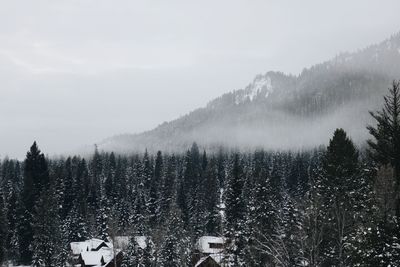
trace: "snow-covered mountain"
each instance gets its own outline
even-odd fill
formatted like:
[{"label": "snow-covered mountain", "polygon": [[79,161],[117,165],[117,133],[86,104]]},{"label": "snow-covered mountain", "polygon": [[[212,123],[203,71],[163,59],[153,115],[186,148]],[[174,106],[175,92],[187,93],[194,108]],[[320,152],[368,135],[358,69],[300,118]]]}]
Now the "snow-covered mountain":
[{"label": "snow-covered mountain", "polygon": [[127,134],[108,138],[99,144],[100,149],[127,152],[137,150],[142,151],[146,148],[150,150],[160,149],[169,151],[182,150],[195,141],[205,148],[220,145],[238,148],[248,148],[263,147],[269,149],[296,149],[313,147],[326,143],[335,128],[341,127],[348,131],[355,141],[362,142],[369,136],[364,126],[373,122],[367,111],[378,109],[382,103],[382,98],[393,79],[400,79],[400,32],[379,44],[371,46],[353,53],[341,54],[330,60],[307,69],[297,76],[289,75],[279,72],[269,72],[258,75],[246,88],[230,92],[210,101],[206,107],[197,109],[186,115],[170,122],[162,124],[150,131],[138,134]]}]

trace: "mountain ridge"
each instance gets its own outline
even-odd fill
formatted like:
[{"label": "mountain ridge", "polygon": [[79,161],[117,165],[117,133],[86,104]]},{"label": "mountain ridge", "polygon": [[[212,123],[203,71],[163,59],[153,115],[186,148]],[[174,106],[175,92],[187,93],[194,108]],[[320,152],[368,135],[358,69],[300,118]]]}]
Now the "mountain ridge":
[{"label": "mountain ridge", "polygon": [[[196,109],[181,117],[162,124],[151,130],[136,134],[127,134],[110,137],[98,144],[101,149],[127,152],[144,149],[155,150],[161,149],[173,152],[189,146],[193,142],[197,142],[205,148],[220,145],[234,147],[260,147],[278,149],[312,147],[326,142],[316,136],[327,134],[336,127],[348,128],[356,142],[363,142],[366,137],[365,125],[370,123],[368,111],[379,108],[383,95],[393,79],[400,78],[400,32],[378,44],[372,45],[352,53],[342,53],[331,59],[304,69],[299,75],[292,75],[277,71],[272,71],[256,75],[252,82],[244,88],[226,93],[208,102],[206,106]],[[302,124],[308,125],[309,131],[318,131],[318,134],[307,133]],[[311,138],[300,138],[295,136],[296,131],[301,136],[307,134]],[[268,142],[262,139],[276,139]],[[341,122],[339,116],[344,116]]]}]

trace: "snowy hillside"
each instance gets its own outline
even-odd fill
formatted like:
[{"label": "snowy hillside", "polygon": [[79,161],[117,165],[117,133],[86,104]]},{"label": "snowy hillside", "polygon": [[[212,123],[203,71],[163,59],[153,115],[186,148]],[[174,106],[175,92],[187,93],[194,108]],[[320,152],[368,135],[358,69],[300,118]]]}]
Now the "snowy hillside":
[{"label": "snowy hillside", "polygon": [[363,142],[367,137],[366,125],[372,122],[368,112],[377,108],[382,102],[382,97],[393,80],[400,77],[400,33],[377,45],[371,46],[353,53],[343,53],[330,60],[303,70],[298,76],[289,75],[279,72],[269,72],[257,75],[253,81],[243,89],[233,91],[209,102],[206,107],[197,109],[182,117],[159,126],[153,130],[139,134],[129,134],[108,138],[99,144],[101,149],[128,152],[137,150],[142,151],[146,148],[150,150],[159,149],[174,151],[187,147],[194,141],[205,147],[220,145],[231,147],[249,148],[260,147],[276,149],[305,148],[314,146],[327,142],[326,137],[335,128],[344,127],[357,142]]}]

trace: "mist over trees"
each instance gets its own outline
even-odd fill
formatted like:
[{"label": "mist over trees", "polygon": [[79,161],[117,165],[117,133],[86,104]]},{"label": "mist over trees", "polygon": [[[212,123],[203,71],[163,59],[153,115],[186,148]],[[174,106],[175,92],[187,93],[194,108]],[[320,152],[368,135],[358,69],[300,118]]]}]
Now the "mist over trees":
[{"label": "mist over trees", "polygon": [[100,149],[128,154],[132,151],[148,151],[155,154],[158,150],[171,153],[181,153],[194,142],[210,151],[222,145],[252,151],[261,148],[268,150],[296,150],[311,149],[320,145],[325,145],[336,128],[344,128],[357,145],[362,145],[369,137],[364,125],[374,123],[374,119],[367,112],[378,109],[389,81],[400,78],[400,33],[380,43],[352,53],[342,53],[331,59],[304,69],[298,76],[275,71],[257,75],[245,88],[227,93],[211,101],[205,106],[172,121],[164,123],[152,130],[136,134],[127,134],[111,137],[98,144]]},{"label": "mist over trees", "polygon": [[[124,252],[122,266],[193,266],[196,255],[195,245],[198,238],[205,235],[224,236],[227,241],[222,266],[396,266],[400,264],[399,233],[399,204],[400,94],[399,83],[395,81],[386,97],[381,111],[371,113],[377,124],[368,127],[371,137],[367,150],[358,148],[344,129],[335,129],[327,147],[297,152],[255,150],[251,153],[219,147],[209,154],[195,143],[184,153],[171,154],[160,151],[154,154],[148,152],[125,155],[98,151],[97,146],[90,159],[77,156],[55,159],[45,158],[35,141],[23,162],[5,158],[0,164],[0,261],[18,264],[31,264],[35,266],[62,266],[70,262],[69,243],[95,237],[105,239],[118,235],[131,236],[128,248]],[[147,249],[140,247],[133,236],[147,236]]]}]

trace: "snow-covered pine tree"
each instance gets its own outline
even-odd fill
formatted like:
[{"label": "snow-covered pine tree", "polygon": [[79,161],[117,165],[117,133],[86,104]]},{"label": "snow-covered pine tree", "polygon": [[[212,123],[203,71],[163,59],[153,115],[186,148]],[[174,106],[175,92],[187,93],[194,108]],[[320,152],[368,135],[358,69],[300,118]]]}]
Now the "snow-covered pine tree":
[{"label": "snow-covered pine tree", "polygon": [[153,242],[150,237],[146,237],[145,243],[146,245],[143,252],[143,256],[141,261],[143,265],[143,267],[153,267],[157,266],[156,263],[155,251],[155,247]]},{"label": "snow-covered pine tree", "polygon": [[[376,126],[369,126],[367,127],[374,140],[368,140],[369,149],[370,155],[380,169],[392,169],[391,175],[387,181],[385,176],[378,175],[377,179],[385,181],[377,181],[379,182],[391,182],[392,178],[395,184],[389,184],[392,189],[390,198],[393,199],[391,206],[390,215],[395,215],[399,221],[400,216],[400,81],[393,81],[392,87],[389,90],[389,94],[384,97],[384,104],[381,111],[374,112],[370,112],[371,116],[376,120],[377,124]],[[383,192],[382,196],[386,196],[388,192]],[[378,197],[382,193],[378,191]],[[387,207],[381,207],[384,211]]]},{"label": "snow-covered pine tree", "polygon": [[154,169],[153,171],[152,159],[149,154],[147,150],[146,148],[142,161],[142,165],[141,175],[143,184],[147,195],[150,190],[150,184],[152,179],[153,173]]},{"label": "snow-covered pine tree", "polygon": [[7,231],[6,245],[8,253],[7,258],[13,262],[15,262],[18,258],[19,252],[17,238],[17,215],[16,213],[18,205],[19,200],[18,199],[18,193],[16,192],[16,188],[8,193],[6,204],[6,221],[8,222]]},{"label": "snow-covered pine tree", "polygon": [[156,156],[153,175],[152,175],[150,183],[149,194],[149,221],[151,226],[155,226],[154,225],[159,223],[160,217],[160,191],[162,183],[163,175],[163,159],[162,152],[158,151]]},{"label": "snow-covered pine tree", "polygon": [[50,190],[45,190],[41,195],[35,207],[35,216],[33,222],[33,227],[34,233],[32,245],[33,255],[32,265],[36,267],[43,266],[61,266],[65,264],[66,260],[66,255],[63,251],[63,244],[66,240],[62,240],[62,236],[60,230],[60,222],[59,215],[55,198],[54,191]]},{"label": "snow-covered pine tree", "polygon": [[197,143],[193,143],[191,147],[189,155],[190,159],[186,163],[184,177],[184,183],[186,195],[188,218],[188,230],[192,233],[193,243],[195,240],[201,233],[201,228],[199,225],[199,221],[201,220],[204,210],[203,200],[201,197],[201,191],[200,187],[202,182],[202,161]]},{"label": "snow-covered pine tree", "polygon": [[186,226],[189,224],[189,193],[188,193],[191,180],[189,179],[192,177],[191,158],[191,154],[190,150],[187,150],[184,158],[183,169],[183,175],[179,178],[177,182],[178,186],[177,193],[177,204],[182,213],[182,218]]},{"label": "snow-covered pine tree", "polygon": [[101,197],[100,204],[100,208],[97,212],[96,222],[97,226],[97,237],[103,240],[108,240],[109,236],[109,211],[106,198],[105,197]]},{"label": "snow-covered pine tree", "polygon": [[309,263],[306,259],[305,254],[304,245],[306,237],[304,229],[304,213],[300,209],[300,203],[295,200],[289,193],[285,185],[282,195],[282,201],[280,210],[278,232],[277,230],[275,234],[281,241],[285,245],[285,250],[288,266],[305,266]]},{"label": "snow-covered pine tree", "polygon": [[211,235],[215,236],[221,233],[221,216],[219,210],[220,191],[217,173],[217,167],[215,158],[211,158],[204,171],[204,181],[202,184],[204,201],[205,211],[205,215],[202,220],[205,220],[204,231],[207,235]]},{"label": "snow-covered pine tree", "polygon": [[85,182],[85,190],[87,197],[87,211],[88,219],[93,227],[90,231],[93,236],[97,235],[97,229],[96,220],[98,217],[98,211],[101,206],[100,202],[101,196],[101,186],[103,183],[103,160],[101,155],[98,150],[97,145],[95,145],[95,150],[92,158],[89,163],[88,170],[88,178]]},{"label": "snow-covered pine tree", "polygon": [[325,224],[327,220],[327,210],[324,203],[324,196],[320,194],[321,181],[318,176],[321,172],[321,164],[322,152],[315,150],[310,159],[308,187],[308,191],[305,195],[304,204],[304,230],[306,239],[304,245],[305,263],[309,264],[309,266],[320,266],[323,259],[321,246]]},{"label": "snow-covered pine tree", "polygon": [[232,157],[232,164],[228,179],[228,185],[226,193],[226,222],[225,235],[228,239],[227,259],[225,259],[229,264],[233,264],[235,266],[244,266],[244,258],[245,238],[243,234],[245,227],[246,212],[245,199],[243,195],[243,187],[245,183],[245,176],[241,162],[240,155],[236,152]]},{"label": "snow-covered pine tree", "polygon": [[127,194],[128,194],[127,181],[127,172],[128,168],[127,164],[127,159],[120,156],[118,156],[115,177],[115,187],[114,191],[116,192],[115,197],[115,203],[112,210],[115,210],[115,214],[118,226],[118,232],[122,233],[127,232],[130,226],[129,223],[129,216],[131,212],[131,205],[129,202]]},{"label": "snow-covered pine tree", "polygon": [[0,265],[6,260],[7,252],[6,243],[8,230],[7,227],[6,213],[5,209],[3,193],[1,189],[0,190]]},{"label": "snow-covered pine tree", "polygon": [[381,111],[375,112],[369,112],[377,122],[377,127],[368,126],[369,133],[373,136],[375,140],[369,140],[368,143],[370,148],[371,156],[378,162],[384,165],[389,163],[395,170],[394,176],[398,179],[396,183],[400,184],[400,81],[393,81],[392,87],[389,90],[389,94],[384,97],[384,105]]},{"label": "snow-covered pine tree", "polygon": [[341,266],[347,265],[350,260],[349,242],[351,242],[350,237],[357,230],[359,216],[363,209],[362,203],[365,198],[365,194],[370,193],[365,191],[366,187],[366,182],[360,167],[358,151],[343,129],[337,129],[334,133],[333,137],[330,142],[322,162],[322,171],[319,177],[321,181],[319,189],[319,193],[323,196],[324,207],[327,212],[327,220],[323,236],[322,248],[324,252],[324,260],[325,264]]},{"label": "snow-covered pine tree", "polygon": [[188,257],[185,250],[187,248],[185,240],[188,236],[185,236],[184,225],[183,221],[181,217],[181,213],[176,205],[172,205],[168,218],[165,224],[166,230],[162,242],[158,255],[158,266],[163,267],[174,267],[187,266]]},{"label": "snow-covered pine tree", "polygon": [[357,234],[354,238],[355,240],[351,243],[354,247],[351,262],[352,266],[400,266],[400,228],[398,224],[395,220],[390,222],[385,220],[376,221],[376,218],[369,218],[371,219],[370,223],[363,228],[359,228]]},{"label": "snow-covered pine tree", "polygon": [[110,157],[108,157],[108,161],[106,163],[104,168],[105,170],[104,192],[105,195],[109,203],[113,203],[114,201],[114,181],[115,169],[116,165],[114,153],[111,153]]},{"label": "snow-covered pine tree", "polygon": [[278,205],[281,203],[278,203],[273,192],[274,190],[271,185],[271,181],[268,172],[267,166],[263,166],[258,174],[255,178],[254,191],[253,190],[254,198],[253,209],[249,211],[252,219],[252,231],[251,238],[254,250],[253,253],[254,257],[252,260],[259,264],[268,262],[272,263],[273,261],[271,251],[265,250],[264,245],[270,241],[278,222]]},{"label": "snow-covered pine tree", "polygon": [[36,219],[35,210],[34,208],[43,189],[47,189],[49,185],[49,174],[48,165],[44,155],[39,149],[35,141],[27,154],[24,164],[24,179],[23,188],[21,192],[20,203],[17,213],[18,227],[17,225],[19,250],[20,257],[19,262],[23,264],[30,264],[32,260],[32,246],[33,236],[32,221]]},{"label": "snow-covered pine tree", "polygon": [[173,154],[172,156],[168,158],[165,174],[165,176],[163,180],[163,184],[161,190],[161,200],[160,209],[161,211],[160,220],[163,221],[167,218],[171,205],[172,205],[173,197],[177,190],[177,176],[177,171],[176,158]]},{"label": "snow-covered pine tree", "polygon": [[80,204],[75,204],[64,222],[64,226],[68,235],[69,242],[77,242],[86,240],[89,236],[89,235],[86,223],[84,216],[80,211],[80,209],[76,206]]},{"label": "snow-covered pine tree", "polygon": [[63,197],[62,208],[62,218],[65,218],[71,210],[74,203],[75,196],[74,185],[74,181],[72,167],[72,161],[71,157],[68,157],[65,163],[64,172],[63,185],[64,183],[64,191],[62,197]]},{"label": "snow-covered pine tree", "polygon": [[146,235],[148,234],[149,224],[148,226],[149,220],[148,201],[148,197],[145,190],[144,185],[144,183],[140,180],[137,184],[136,186],[133,207],[133,211],[130,219],[134,226],[136,236],[137,235]]},{"label": "snow-covered pine tree", "polygon": [[123,258],[122,262],[121,267],[131,267],[133,266],[138,267],[143,265],[139,265],[140,259],[143,255],[143,250],[136,241],[135,236],[131,236],[129,240],[129,243],[127,249],[123,253]]}]

